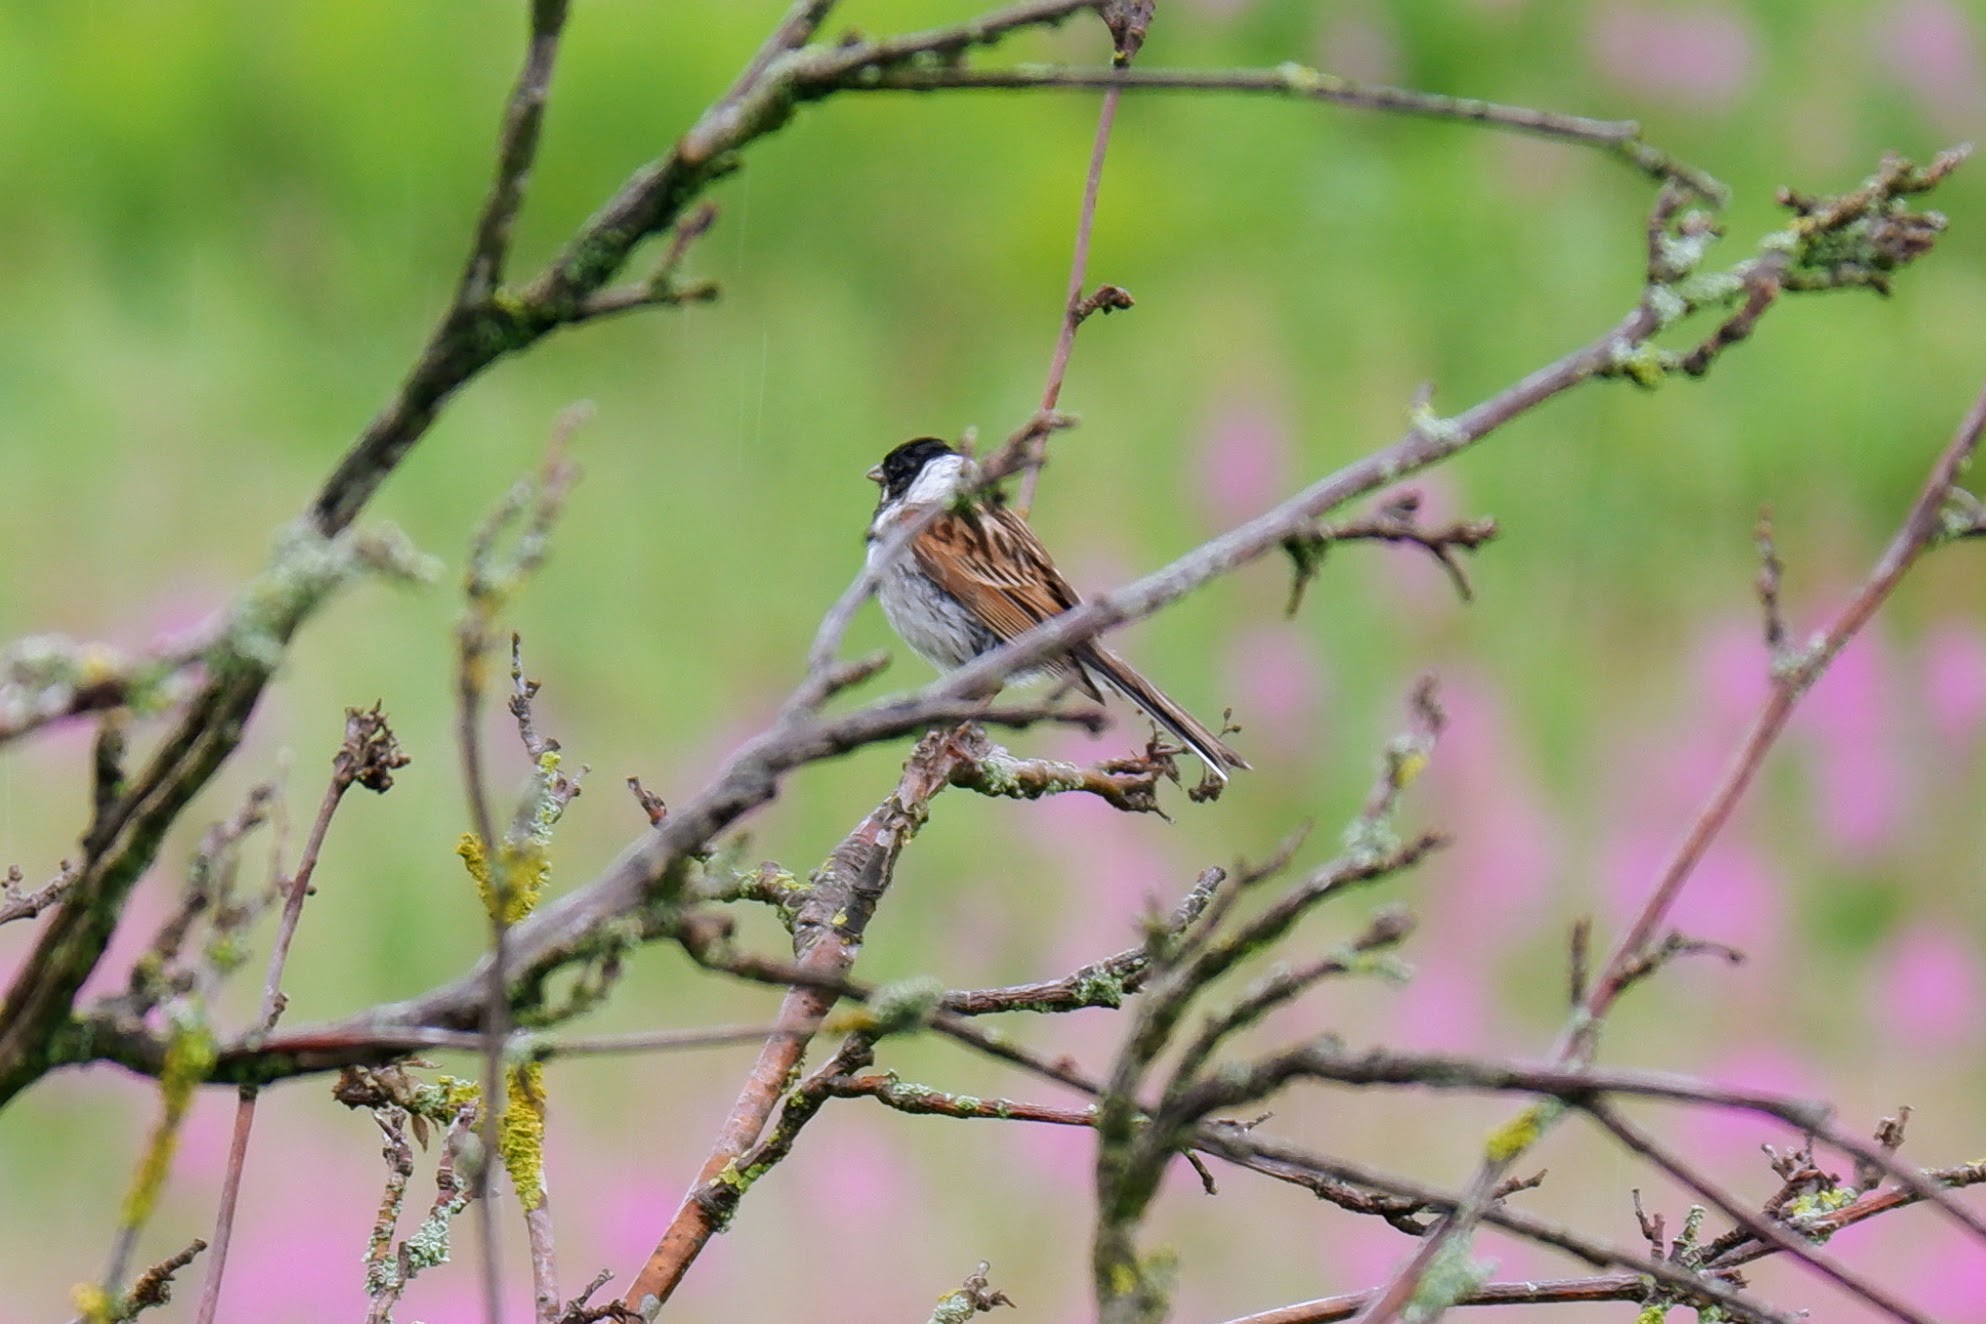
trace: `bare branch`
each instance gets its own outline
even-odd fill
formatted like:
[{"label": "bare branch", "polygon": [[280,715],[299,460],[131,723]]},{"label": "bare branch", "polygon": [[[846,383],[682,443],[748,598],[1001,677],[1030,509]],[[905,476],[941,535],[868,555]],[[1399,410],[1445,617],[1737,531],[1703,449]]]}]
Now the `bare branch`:
[{"label": "bare branch", "polygon": [[0,895],[0,924],[33,918],[60,901],[77,882],[80,875],[70,861],[64,860],[53,878],[30,893],[22,890],[24,876],[18,865],[9,866]]},{"label": "bare branch", "polygon": [[[1101,290],[1095,301],[1084,299],[1089,254],[1104,163],[1123,89],[1112,86],[1102,98],[1080,205],[1063,311],[1035,424],[1029,428],[1021,460],[1023,472],[1014,508],[1024,516],[1031,510],[1046,453],[1044,445],[1051,430],[1039,421],[1054,418],[1078,327],[1099,307],[1130,307],[1128,295],[1120,301],[1105,299]],[[1111,28],[1116,49],[1114,66],[1127,69],[1142,44],[1152,16],[1152,4],[1117,1],[1103,8],[1104,19]]]},{"label": "bare branch", "polygon": [[[333,773],[295,872],[283,884],[283,906],[269,958],[254,1034],[258,1038],[272,1032],[286,1004],[280,987],[286,960],[330,823],[346,791],[356,783],[381,794],[392,786],[392,772],[408,764],[378,704],[369,711],[353,708],[346,710],[344,740],[333,761]],[[218,1205],[210,1258],[196,1313],[197,1324],[211,1324],[216,1317],[259,1088],[253,1084],[242,1085]]]},{"label": "bare branch", "polygon": [[1358,109],[1385,111],[1476,124],[1600,148],[1655,179],[1680,183],[1711,203],[1721,203],[1728,191],[1710,175],[1680,162],[1640,138],[1640,126],[1632,121],[1608,121],[1344,79],[1293,63],[1274,68],[1213,71],[1165,69],[1085,69],[1030,65],[1003,69],[976,69],[956,65],[936,68],[886,68],[870,74],[868,61],[854,65],[862,76],[836,71],[851,87],[863,90],[933,91],[943,89],[1080,89],[1114,91],[1129,89],[1267,94],[1316,100]]},{"label": "bare branch", "polygon": [[532,0],[529,38],[526,57],[507,104],[499,139],[495,180],[476,227],[469,258],[455,299],[459,308],[473,308],[490,300],[502,283],[514,224],[522,203],[540,135],[552,71],[568,7],[568,0]]},{"label": "bare branch", "polygon": [[963,1324],[975,1314],[989,1312],[1001,1305],[1011,1306],[1015,1304],[1004,1292],[991,1288],[988,1278],[990,1264],[982,1260],[974,1273],[966,1278],[961,1288],[941,1298],[926,1324]]},{"label": "bare branch", "polygon": [[[1554,1050],[1554,1063],[1579,1066],[1590,1060],[1605,1016],[1633,976],[1699,861],[1730,817],[1808,687],[1891,594],[1923,553],[1940,541],[1947,498],[1986,432],[1986,387],[1982,391],[1932,468],[1918,497],[1868,577],[1848,605],[1794,658],[1775,670],[1773,687],[1732,762],[1658,877],[1639,913],[1617,942],[1600,976],[1568,1021]],[[1362,1324],[1383,1324],[1396,1318],[1443,1245],[1468,1235],[1490,1189],[1524,1147],[1489,1155],[1468,1188],[1469,1198],[1459,1211],[1431,1234],[1361,1316]],[[1958,1206],[1947,1201],[1948,1211],[1963,1219]]]},{"label": "bare branch", "polygon": [[[1644,1302],[1650,1289],[1640,1274],[1613,1274],[1574,1279],[1546,1280],[1486,1284],[1462,1295],[1454,1304],[1464,1306],[1568,1304],[1617,1301]],[[1334,1324],[1354,1318],[1373,1296],[1373,1292],[1360,1292],[1307,1301],[1231,1319],[1223,1324]]]},{"label": "bare branch", "polygon": [[1767,1243],[1797,1259],[1854,1296],[1904,1324],[1927,1324],[1926,1318],[1875,1283],[1820,1250],[1813,1243],[1777,1222],[1752,1214],[1734,1196],[1631,1123],[1608,1104],[1591,1099],[1580,1106],[1622,1144],[1710,1202],[1759,1241]]}]

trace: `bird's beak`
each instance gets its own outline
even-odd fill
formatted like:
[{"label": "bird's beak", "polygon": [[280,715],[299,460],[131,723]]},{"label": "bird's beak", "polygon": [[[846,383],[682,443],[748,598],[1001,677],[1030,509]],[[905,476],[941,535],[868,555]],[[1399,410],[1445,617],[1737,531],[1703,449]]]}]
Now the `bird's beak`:
[{"label": "bird's beak", "polygon": [[879,465],[870,469],[865,476],[871,481],[880,485],[885,481],[882,467]]}]

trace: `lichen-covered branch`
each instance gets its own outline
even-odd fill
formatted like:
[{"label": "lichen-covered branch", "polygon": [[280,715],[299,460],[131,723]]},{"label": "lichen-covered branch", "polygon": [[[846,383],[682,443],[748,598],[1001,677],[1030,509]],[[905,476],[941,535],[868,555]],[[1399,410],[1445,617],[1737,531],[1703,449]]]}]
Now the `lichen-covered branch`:
[{"label": "lichen-covered branch", "polygon": [[[1585,1066],[1596,1051],[1603,1020],[1636,973],[1699,861],[1730,818],[1807,689],[1886,600],[1918,559],[1946,538],[1944,515],[1958,480],[1986,432],[1986,386],[1935,463],[1902,524],[1853,598],[1796,658],[1773,660],[1771,690],[1730,764],[1658,876],[1640,910],[1618,940],[1605,966],[1562,1030],[1552,1061],[1561,1066]],[[1469,1200],[1425,1240],[1361,1316],[1362,1324],[1384,1324],[1399,1317],[1444,1243],[1466,1240],[1489,1192],[1523,1149],[1488,1153],[1468,1188]],[[1888,170],[1881,178],[1915,183],[1914,176]],[[1857,195],[1865,206],[1871,194],[1866,189]]]}]

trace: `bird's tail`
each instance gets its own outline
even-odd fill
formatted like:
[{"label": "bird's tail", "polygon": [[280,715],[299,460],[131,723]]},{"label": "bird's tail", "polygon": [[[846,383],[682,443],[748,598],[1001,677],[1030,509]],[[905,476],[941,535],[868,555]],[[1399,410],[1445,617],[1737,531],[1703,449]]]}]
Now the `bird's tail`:
[{"label": "bird's tail", "polygon": [[1205,764],[1211,775],[1224,783],[1230,770],[1247,770],[1251,766],[1213,732],[1117,656],[1094,645],[1079,656],[1083,671],[1128,699],[1167,732],[1184,743]]}]

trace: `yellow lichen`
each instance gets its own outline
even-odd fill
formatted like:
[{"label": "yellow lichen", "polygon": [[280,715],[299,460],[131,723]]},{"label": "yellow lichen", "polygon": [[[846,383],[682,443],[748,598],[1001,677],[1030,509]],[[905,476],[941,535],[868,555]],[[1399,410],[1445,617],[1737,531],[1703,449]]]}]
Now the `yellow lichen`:
[{"label": "yellow lichen", "polygon": [[546,1099],[542,1064],[533,1062],[512,1068],[509,1074],[506,1104],[499,1127],[499,1153],[525,1210],[536,1209],[543,1201],[543,1149]]},{"label": "yellow lichen", "polygon": [[489,872],[485,850],[481,839],[474,833],[465,832],[461,836],[455,851],[463,861],[467,870],[478,885],[479,891],[487,896],[489,884]]},{"label": "yellow lichen", "polygon": [[138,1227],[148,1219],[170,1168],[181,1125],[195,1093],[215,1063],[215,1045],[205,1023],[193,1020],[177,1027],[168,1043],[160,1080],[162,1112],[138,1168],[124,1206],[123,1219],[126,1226]]},{"label": "yellow lichen", "polygon": [[474,833],[463,833],[455,850],[475,882],[486,912],[506,925],[515,924],[530,914],[541,899],[550,871],[549,861],[540,845],[529,843],[519,846],[507,842],[500,846],[494,880],[487,852],[480,838]]},{"label": "yellow lichen", "polygon": [[79,1318],[87,1324],[105,1324],[112,1316],[114,1303],[110,1295],[99,1284],[84,1283],[74,1286],[71,1296]]},{"label": "yellow lichen", "polygon": [[1507,1123],[1491,1132],[1484,1148],[1490,1162],[1503,1163],[1511,1161],[1535,1144],[1563,1106],[1555,1100],[1547,1100],[1530,1106]]}]

